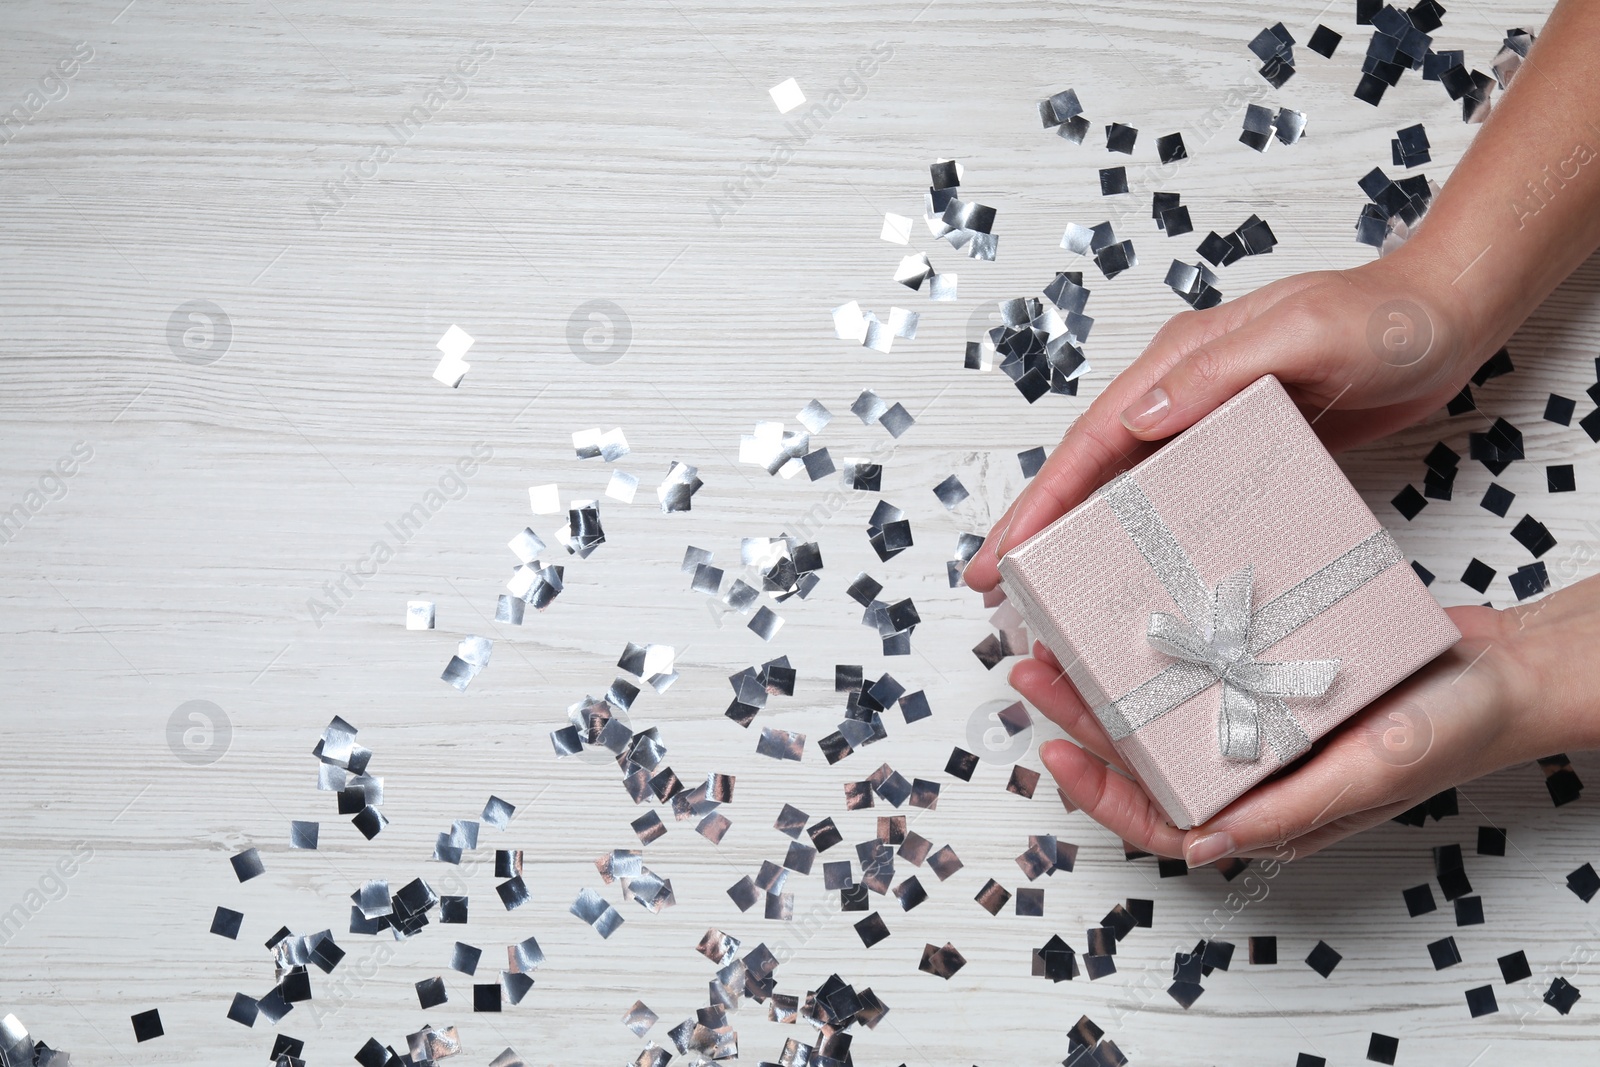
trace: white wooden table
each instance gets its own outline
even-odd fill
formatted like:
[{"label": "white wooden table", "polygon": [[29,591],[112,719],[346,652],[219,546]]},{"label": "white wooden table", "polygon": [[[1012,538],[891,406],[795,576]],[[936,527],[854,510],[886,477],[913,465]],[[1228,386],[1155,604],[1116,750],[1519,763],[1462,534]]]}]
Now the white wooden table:
[{"label": "white wooden table", "polygon": [[[982,531],[1022,483],[1015,452],[1050,442],[1180,304],[1161,279],[1191,239],[1167,241],[1145,216],[1153,188],[1181,192],[1201,235],[1262,213],[1282,243],[1225,271],[1228,297],[1293,271],[1360,263],[1372,253],[1352,240],[1362,172],[1388,162],[1394,130],[1424,120],[1441,180],[1472,135],[1440,88],[1409,74],[1377,111],[1351,98],[1366,40],[1347,4],[1009,4],[472,4],[107,1],[63,6],[17,0],[0,11],[4,107],[39,105],[1,147],[0,508],[39,498],[0,552],[0,623],[7,649],[0,876],[0,1007],[83,1064],[261,1063],[276,1031],[304,1040],[307,1063],[344,1064],[370,1035],[397,1047],[425,1022],[459,1027],[463,1063],[486,1064],[508,1046],[535,1064],[629,1063],[643,1045],[618,1019],[639,998],[661,1015],[653,1040],[704,1003],[713,968],[693,947],[711,925],[779,952],[778,991],[804,994],[832,973],[874,990],[892,1011],[852,1048],[858,1064],[1055,1063],[1085,1012],[1138,1064],[1362,1062],[1372,1031],[1400,1037],[1400,1063],[1590,1062],[1599,928],[1563,878],[1600,850],[1590,799],[1555,810],[1531,765],[1462,788],[1462,815],[1418,829],[1389,825],[1288,869],[1219,931],[1241,951],[1188,1012],[1165,995],[1173,951],[1191,946],[1232,888],[1212,869],[1167,881],[1043,787],[1031,801],[1007,792],[1004,762],[984,762],[969,785],[942,774],[975,709],[1009,692],[969,651],[989,630],[978,598],[946,587],[944,564],[959,531]],[[966,864],[912,913],[875,898],[892,936],[866,951],[819,874],[794,878],[796,923],[736,913],[723,891],[788,846],[771,825],[783,802],[839,821],[845,857],[885,811],[843,812],[841,787],[881,764],[945,783],[937,811],[910,811],[915,829]],[[682,678],[634,704],[635,727],[658,726],[680,777],[738,776],[720,846],[673,819],[644,862],[671,879],[677,906],[651,915],[596,878],[594,857],[633,844],[635,808],[604,761],[555,759],[547,736],[578,697],[605,690],[626,641],[675,645]],[[1510,345],[1517,371],[1477,391],[1483,409],[1523,428],[1530,458],[1500,477],[1557,536],[1552,574],[1591,574],[1600,460],[1582,432],[1539,421],[1547,392],[1582,397],[1600,347],[1600,266],[1592,262],[1555,295]],[[969,318],[985,301],[1032,294],[1072,260],[1056,243],[1065,224],[1110,218],[1139,248],[1140,267],[1095,289],[1086,396],[1024,403],[1004,377],[961,369]],[[1498,567],[1495,604],[1512,602],[1504,575],[1526,556],[1478,501],[1489,475],[1466,461],[1453,499],[1404,524],[1386,503],[1440,438],[1464,453],[1470,419],[1439,419],[1346,461],[1354,480],[1450,604],[1480,599],[1455,579],[1473,554]],[[818,438],[838,458],[886,453],[883,497],[908,512],[916,547],[881,565],[863,530],[876,493],[812,514],[836,483],[776,478],[736,462],[740,435],[815,398],[839,416]],[[811,513],[827,566],[816,594],[778,607],[787,624],[771,644],[714,615],[678,567],[687,544],[737,572],[740,539],[791,531]],[[999,260],[967,262],[917,227],[911,245],[960,277],[960,301],[934,304],[891,281],[902,249],[878,239],[884,211],[918,216],[930,160],[961,158],[965,194],[998,208]],[[608,543],[567,567],[563,596],[519,628],[491,621],[517,529],[558,525],[529,513],[527,487],[551,482],[568,498],[600,498]],[[935,715],[830,768],[816,746],[841,716],[833,665],[856,662],[927,691]],[[293,1014],[249,1031],[224,1018],[234,992],[262,995],[274,981],[264,940],[282,924],[303,935],[329,927],[350,956]],[[467,885],[473,919],[398,943],[347,934],[348,896],[365,879]],[[391,825],[368,843],[317,789],[312,744],[335,713],[360,727]],[[1126,897],[1153,897],[1156,923],[1121,943],[1116,976],[1056,984],[1029,975],[1030,951],[1058,932],[1071,943]],[[484,974],[529,934],[549,957],[526,1001],[496,1016],[471,1012],[471,979],[447,970],[455,939],[485,948]],[[1012,859],[1039,832],[1078,844],[1078,869],[1047,878],[1043,918],[986,914],[972,899],[987,878],[1023,885]],[[1488,922],[1458,930],[1448,908],[1410,920],[1399,892],[1432,877],[1430,846],[1460,841]],[[843,589],[863,569],[921,610],[912,656],[884,660]],[[1485,69],[1506,27],[1540,25],[1544,6],[1461,0],[1436,36]],[[1331,61],[1299,48],[1299,74],[1279,92],[1260,79],[1245,43],[1281,17],[1303,43],[1319,19],[1348,36]],[[1035,101],[1072,85],[1096,124],[1123,120],[1142,131],[1131,159],[1041,131]],[[919,335],[883,356],[833,339],[828,310],[849,300],[922,311]],[[730,673],[784,654],[800,671],[797,695],[771,703],[748,733],[723,717]],[[766,90],[792,76],[814,103],[840,85],[851,97],[769,174],[786,122]],[[571,432],[622,426],[641,491],[631,506],[603,498],[608,465],[573,457]],[[478,813],[492,792],[519,806],[459,869],[429,861],[436,833]],[[1260,156],[1235,140],[1248,101],[1305,110],[1308,137]],[[388,529],[477,444],[493,455],[402,544]],[[790,1027],[749,1002],[731,1017],[744,1061],[776,1060]],[[622,308],[628,339],[611,362],[601,333],[569,345],[569,316],[593,299]],[[495,898],[491,848],[525,849],[532,902],[508,914]],[[695,464],[705,482],[689,514],[661,514],[652,490],[673,460]],[[463,695],[438,679],[465,634],[494,639],[493,661]],[[434,382],[435,342],[455,323],[477,339],[459,391]],[[917,416],[898,443],[848,413],[866,387]],[[583,886],[607,893],[627,922],[606,941],[566,911]],[[805,732],[805,761],[779,764],[753,752],[761,725]],[[197,699],[223,711],[212,738],[170,734],[175,709]],[[954,943],[969,962],[947,983],[916,969],[925,943]],[[349,568],[372,572],[324,619],[307,604]],[[1566,1019],[1538,1001],[1557,974],[1586,992]],[[1547,498],[1542,463],[1575,461],[1580,492]],[[1135,193],[1103,201],[1095,170],[1126,161]],[[1158,173],[1154,138],[1184,131],[1191,160]],[[717,224],[707,203],[749,173],[752,196]],[[1509,829],[1505,859],[1472,854],[1478,824]],[[1345,957],[1327,981],[1300,962],[1320,938]],[[974,495],[948,514],[928,490],[954,472]],[[1465,962],[1435,973],[1424,945],[1453,933]],[[1469,1020],[1462,990],[1493,984],[1500,1013]],[[192,347],[169,343],[169,319],[194,300],[226,316],[178,321]],[[1521,948],[1535,976],[1507,988],[1494,959]],[[1243,962],[1248,936],[1277,935],[1278,967]],[[259,846],[267,874],[241,886],[227,861]],[[218,904],[246,915],[236,943],[207,932]],[[288,850],[293,819],[322,822],[317,852]],[[441,974],[451,1000],[422,1012],[412,984]],[[154,1007],[167,1034],[136,1045],[129,1016]],[[410,599],[438,603],[432,633],[403,628]],[[93,455],[59,483],[41,476],[76,447]],[[883,41],[872,76],[844,80]]]}]

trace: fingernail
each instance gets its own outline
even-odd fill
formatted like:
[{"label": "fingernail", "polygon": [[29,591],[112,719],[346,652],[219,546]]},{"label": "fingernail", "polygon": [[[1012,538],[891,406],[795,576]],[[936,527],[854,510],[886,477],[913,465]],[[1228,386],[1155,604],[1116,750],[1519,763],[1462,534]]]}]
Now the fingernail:
[{"label": "fingernail", "polygon": [[1151,389],[1121,412],[1120,418],[1126,428],[1135,433],[1148,431],[1156,427],[1166,416],[1170,409],[1170,399],[1165,390],[1158,386]]},{"label": "fingernail", "polygon": [[1185,857],[1187,865],[1192,868],[1214,863],[1232,854],[1237,849],[1234,840],[1225,831],[1206,835],[1199,838],[1186,849]]},{"label": "fingernail", "polygon": [[992,552],[997,565],[1002,556],[1005,540],[1016,517],[1016,512],[1014,507],[998,537],[993,539]]}]

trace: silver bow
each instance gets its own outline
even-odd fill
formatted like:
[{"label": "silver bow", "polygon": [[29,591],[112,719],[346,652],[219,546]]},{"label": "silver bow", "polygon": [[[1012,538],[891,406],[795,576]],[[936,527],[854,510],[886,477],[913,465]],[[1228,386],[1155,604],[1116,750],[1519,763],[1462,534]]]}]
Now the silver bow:
[{"label": "silver bow", "polygon": [[1193,620],[1163,612],[1151,613],[1147,635],[1150,644],[1165,654],[1207,668],[1222,685],[1219,743],[1224,758],[1237,761],[1258,760],[1263,727],[1271,735],[1304,734],[1288,713],[1283,697],[1316,698],[1327,692],[1341,663],[1338,659],[1277,662],[1258,662],[1251,650],[1253,571],[1249,565],[1222,579],[1210,594],[1209,618]]},{"label": "silver bow", "polygon": [[1258,759],[1261,741],[1266,741],[1282,764],[1304,753],[1312,743],[1306,730],[1290,715],[1278,692],[1326,692],[1327,683],[1317,684],[1325,667],[1314,661],[1303,664],[1259,663],[1254,659],[1405,558],[1391,537],[1380,527],[1304,579],[1258,606],[1253,604],[1250,571],[1228,577],[1213,591],[1130,471],[1125,472],[1097,491],[1181,613],[1167,622],[1152,619],[1151,640],[1162,639],[1177,660],[1137,686],[1112,699],[1098,692],[1094,713],[1113,742],[1121,741],[1222,681],[1224,698],[1218,738],[1228,758]]}]

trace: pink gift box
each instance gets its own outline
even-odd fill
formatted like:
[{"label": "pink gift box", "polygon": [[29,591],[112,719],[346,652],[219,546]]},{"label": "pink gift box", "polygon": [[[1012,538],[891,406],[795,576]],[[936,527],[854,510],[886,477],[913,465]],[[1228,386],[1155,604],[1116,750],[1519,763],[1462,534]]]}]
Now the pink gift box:
[{"label": "pink gift box", "polygon": [[1177,826],[1196,826],[1304,751],[1312,743],[1458,641],[1461,636],[1348,481],[1275,377],[1265,376],[1003,558],[999,567],[1007,594],[1037,637],[1053,652],[1111,737],[1120,756]]}]

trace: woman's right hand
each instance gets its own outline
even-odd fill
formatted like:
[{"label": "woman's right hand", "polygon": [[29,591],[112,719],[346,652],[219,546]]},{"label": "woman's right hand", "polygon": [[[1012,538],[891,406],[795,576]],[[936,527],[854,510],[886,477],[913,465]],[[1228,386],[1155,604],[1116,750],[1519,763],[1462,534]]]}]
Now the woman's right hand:
[{"label": "woman's right hand", "polygon": [[[1186,429],[1256,379],[1269,373],[1277,376],[1331,451],[1347,448],[1398,430],[1445,406],[1493,349],[1482,351],[1496,333],[1468,328],[1458,299],[1424,264],[1413,265],[1404,246],[1391,256],[1347,270],[1314,272],[1288,277],[1214,309],[1184,312],[1170,319],[1139,358],[1112,381],[1070,428],[1039,473],[1000,519],[964,573],[968,586],[985,592],[998,584],[998,558],[1082,502],[1092,491],[1151,452],[1155,443]],[[1469,332],[1483,339],[1476,344],[1465,338]]]}]

